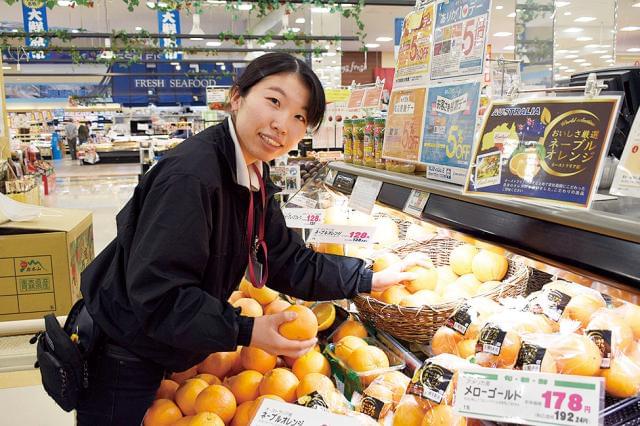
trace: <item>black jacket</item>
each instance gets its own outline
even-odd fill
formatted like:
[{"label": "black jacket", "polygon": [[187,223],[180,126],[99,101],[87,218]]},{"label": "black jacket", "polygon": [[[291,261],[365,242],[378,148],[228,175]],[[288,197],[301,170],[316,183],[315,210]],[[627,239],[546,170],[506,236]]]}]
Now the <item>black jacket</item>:
[{"label": "black jacket", "polygon": [[[247,266],[248,254],[246,238],[247,213],[250,191],[236,182],[235,148],[226,121],[187,139],[149,171],[135,190],[132,198],[117,215],[117,236],[83,272],[81,290],[90,314],[109,337],[139,356],[153,361],[172,371],[182,371],[201,361],[212,352],[235,350],[236,345],[249,345],[254,319],[242,316],[226,300],[239,283]],[[359,259],[315,253],[306,247],[298,235],[287,228],[278,203],[273,196],[279,189],[269,180],[267,165],[263,169],[268,195],[265,239],[268,246],[269,286],[283,293],[307,300],[349,299],[359,292],[370,292],[372,274]],[[261,210],[258,194],[254,195],[257,219]]]}]

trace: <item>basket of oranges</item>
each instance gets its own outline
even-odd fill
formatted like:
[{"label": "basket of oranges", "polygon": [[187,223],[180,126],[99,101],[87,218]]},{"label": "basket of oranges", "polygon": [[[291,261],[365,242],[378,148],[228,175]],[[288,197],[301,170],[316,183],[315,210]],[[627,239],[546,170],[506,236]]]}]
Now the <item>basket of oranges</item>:
[{"label": "basket of oranges", "polygon": [[496,300],[506,297],[514,297],[525,294],[530,270],[524,263],[507,258],[501,248],[487,245],[476,246],[449,238],[438,238],[427,242],[416,242],[381,254],[373,261],[373,271],[380,271],[414,253],[426,254],[432,262],[432,268],[416,266],[409,270],[417,275],[417,279],[386,289],[383,293],[360,294],[353,300],[361,316],[377,328],[387,332],[403,340],[423,344],[429,344],[435,332],[464,300],[479,296],[483,296]]}]

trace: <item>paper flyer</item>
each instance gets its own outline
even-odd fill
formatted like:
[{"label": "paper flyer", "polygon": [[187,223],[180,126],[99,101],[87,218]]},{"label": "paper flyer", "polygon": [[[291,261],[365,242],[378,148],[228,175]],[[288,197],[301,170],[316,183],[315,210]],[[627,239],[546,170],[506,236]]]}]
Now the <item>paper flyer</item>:
[{"label": "paper flyer", "polygon": [[610,193],[614,195],[636,197],[640,197],[640,118],[640,114],[637,114],[627,139],[625,147],[615,174]]},{"label": "paper flyer", "polygon": [[419,162],[420,145],[422,139],[421,135],[422,129],[425,101],[426,88],[415,88],[413,89],[397,89],[393,91],[391,95],[384,139],[382,156],[386,159],[413,162]]},{"label": "paper flyer", "polygon": [[606,156],[620,104],[620,96],[600,96],[592,99],[577,97],[529,99],[515,105],[508,102],[494,102],[485,116],[479,142],[475,146],[464,192],[469,195],[488,195],[588,209],[596,192],[603,161]]},{"label": "paper flyer", "polygon": [[404,20],[402,35],[399,48],[398,57],[394,80],[394,87],[419,86],[424,86],[428,84],[429,80],[429,66],[431,54],[432,42],[434,4],[426,6],[422,10],[409,13]]},{"label": "paper flyer", "polygon": [[427,178],[446,181],[460,185],[464,184],[469,166],[478,116],[478,109],[481,86],[480,81],[474,82],[437,86],[433,86],[428,89],[427,100],[427,111],[424,122],[424,132],[422,141],[421,162],[427,164]]},{"label": "paper flyer", "polygon": [[451,0],[437,3],[434,37],[433,55],[431,61],[431,80],[482,74],[483,72],[486,41],[489,24],[489,16],[491,0]]}]

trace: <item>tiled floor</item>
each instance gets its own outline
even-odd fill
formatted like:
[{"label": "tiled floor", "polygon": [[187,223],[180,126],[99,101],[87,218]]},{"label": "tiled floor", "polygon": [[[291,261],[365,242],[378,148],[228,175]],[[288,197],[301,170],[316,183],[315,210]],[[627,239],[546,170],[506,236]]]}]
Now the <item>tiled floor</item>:
[{"label": "tiled floor", "polygon": [[[59,160],[54,162],[57,177],[56,182],[57,187],[53,193],[45,197],[44,204],[49,207],[83,209],[92,211],[96,256],[114,237],[116,232],[115,215],[130,197],[137,183],[140,166],[136,164],[109,164],[89,166],[82,166],[70,160]],[[40,383],[39,371],[32,368],[35,357],[35,347],[27,342],[31,336],[13,336],[0,338],[0,409],[1,417],[0,424],[30,426],[43,425],[74,425],[74,417],[72,413],[66,413],[55,404],[45,393]]]}]

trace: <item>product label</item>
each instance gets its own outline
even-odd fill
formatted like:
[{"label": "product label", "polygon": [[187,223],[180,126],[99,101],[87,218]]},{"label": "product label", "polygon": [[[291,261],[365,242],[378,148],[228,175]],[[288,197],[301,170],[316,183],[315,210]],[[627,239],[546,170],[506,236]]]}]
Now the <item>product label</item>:
[{"label": "product label", "polygon": [[319,410],[328,410],[328,405],[325,401],[323,397],[316,391],[311,393],[303,396],[298,399],[296,403],[302,406]]},{"label": "product label", "polygon": [[446,326],[454,330],[460,334],[465,335],[468,328],[472,322],[472,313],[475,320],[476,316],[477,317],[476,313],[471,311],[472,308],[470,304],[464,303],[461,307],[457,309],[451,317],[449,317],[445,323]]},{"label": "product label", "polygon": [[560,319],[567,305],[572,297],[558,290],[546,290],[530,301],[524,309],[537,314],[543,314],[553,321],[558,322]]},{"label": "product label", "polygon": [[601,368],[609,369],[610,367],[612,356],[612,330],[586,330],[586,334],[598,347],[601,353],[602,357]]},{"label": "product label", "polygon": [[311,229],[323,222],[325,210],[323,209],[289,208],[284,208],[282,210],[287,226],[291,228],[296,228]]},{"label": "product label", "polygon": [[412,379],[407,389],[407,393],[418,396],[423,399],[429,400],[439,404],[443,400],[445,393],[451,382],[454,374],[453,372],[439,365],[427,360],[420,369],[416,370]]},{"label": "product label", "polygon": [[387,403],[365,393],[360,405],[358,411],[371,417],[374,419],[378,420],[386,415],[390,408],[391,404]]},{"label": "product label", "polygon": [[482,329],[476,345],[476,353],[483,352],[495,355],[499,355],[506,336],[506,331],[504,331],[494,324],[488,323]]},{"label": "product label", "polygon": [[314,243],[358,244],[363,245],[372,244],[376,230],[376,226],[362,226],[340,225],[335,225],[319,224],[312,230],[307,242]]},{"label": "product label", "polygon": [[413,189],[411,192],[403,211],[409,214],[420,218],[425,207],[428,201],[430,195],[429,193]]},{"label": "product label", "polygon": [[545,348],[529,343],[523,343],[519,352],[517,360],[514,369],[517,370],[540,372],[541,370],[542,361],[546,352]]}]

